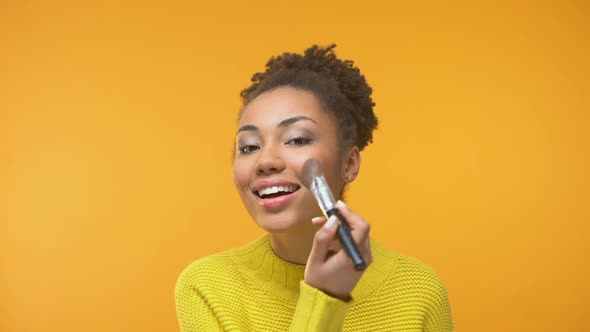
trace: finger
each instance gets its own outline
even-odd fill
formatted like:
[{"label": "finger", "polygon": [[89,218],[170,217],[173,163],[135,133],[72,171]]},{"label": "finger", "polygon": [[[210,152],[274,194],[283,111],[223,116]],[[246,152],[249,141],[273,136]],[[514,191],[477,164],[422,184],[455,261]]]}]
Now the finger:
[{"label": "finger", "polygon": [[[329,251],[327,256],[328,258],[340,250],[341,248],[339,241],[338,241],[337,237],[334,237],[330,243]],[[326,223],[328,219],[325,216],[321,215],[323,216],[318,216],[311,219],[312,223],[315,227],[320,228]]]},{"label": "finger", "polygon": [[325,261],[329,253],[330,247],[331,242],[335,235],[336,231],[338,227],[338,220],[335,216],[331,216],[326,223],[316,232],[313,244],[308,261],[310,264],[317,263],[321,264]]},{"label": "finger", "polygon": [[313,225],[318,228],[322,227],[326,222],[327,220],[328,219],[324,216],[319,216],[311,219]]},{"label": "finger", "polygon": [[351,229],[351,232],[357,243],[361,244],[366,245],[369,237],[370,225],[361,217],[348,208],[343,202],[339,200],[336,204],[336,206],[340,212],[346,219]]},{"label": "finger", "polygon": [[373,260],[371,247],[370,242],[369,233],[370,229],[370,225],[361,217],[348,208],[342,201],[338,201],[336,205],[339,211],[344,217],[347,221],[351,229],[351,233],[355,241],[358,245],[367,265],[371,264]]}]

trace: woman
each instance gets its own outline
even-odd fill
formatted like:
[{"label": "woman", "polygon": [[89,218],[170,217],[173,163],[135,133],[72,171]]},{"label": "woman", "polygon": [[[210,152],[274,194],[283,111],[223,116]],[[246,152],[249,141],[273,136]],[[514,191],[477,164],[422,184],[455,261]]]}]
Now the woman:
[{"label": "woman", "polygon": [[306,50],[303,55],[287,53],[270,59],[264,72],[254,74],[251,86],[242,91],[243,106],[238,123],[233,171],[235,185],[249,214],[268,234],[242,247],[200,259],[188,266],[181,275],[176,286],[176,305],[181,331],[452,331],[453,325],[445,287],[435,272],[421,262],[386,249],[369,237],[369,224],[339,200],[337,207],[350,223],[352,235],[368,265],[364,271],[357,271],[336,240],[337,219],[320,217],[322,213],[311,192],[302,185],[302,166],[310,158],[318,159],[336,199],[341,198],[346,185],[354,180],[360,169],[360,151],[371,142],[377,119],[373,111],[372,90],[352,61],[339,60],[334,53],[334,45],[324,48],[314,46]]}]

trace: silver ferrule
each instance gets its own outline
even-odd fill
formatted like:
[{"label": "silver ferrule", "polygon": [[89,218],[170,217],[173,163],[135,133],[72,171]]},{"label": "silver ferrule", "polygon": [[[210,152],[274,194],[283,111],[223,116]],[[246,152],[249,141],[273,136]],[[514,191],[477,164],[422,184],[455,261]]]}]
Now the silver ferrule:
[{"label": "silver ferrule", "polygon": [[335,205],[335,201],[327,182],[324,176],[316,176],[313,180],[312,185],[311,183],[310,189],[313,193],[318,203],[324,214],[326,214],[329,210],[333,209]]}]

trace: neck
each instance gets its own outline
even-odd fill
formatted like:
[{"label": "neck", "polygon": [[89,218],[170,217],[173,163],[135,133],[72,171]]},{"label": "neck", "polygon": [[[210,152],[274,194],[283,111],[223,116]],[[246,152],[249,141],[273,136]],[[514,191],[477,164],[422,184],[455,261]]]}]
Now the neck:
[{"label": "neck", "polygon": [[291,231],[283,233],[270,233],[270,241],[273,252],[282,259],[288,262],[304,265],[306,264],[312,247],[316,229],[312,226],[310,221],[308,226],[301,229]]}]

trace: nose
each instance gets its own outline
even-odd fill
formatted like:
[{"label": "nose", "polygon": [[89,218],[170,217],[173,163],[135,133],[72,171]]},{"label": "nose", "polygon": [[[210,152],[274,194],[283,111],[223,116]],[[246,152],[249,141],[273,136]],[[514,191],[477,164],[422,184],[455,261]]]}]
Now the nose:
[{"label": "nose", "polygon": [[285,168],[285,164],[283,159],[280,154],[277,147],[273,146],[268,146],[261,148],[258,154],[259,157],[257,161],[256,168],[256,175],[260,176],[264,176],[282,172]]}]

